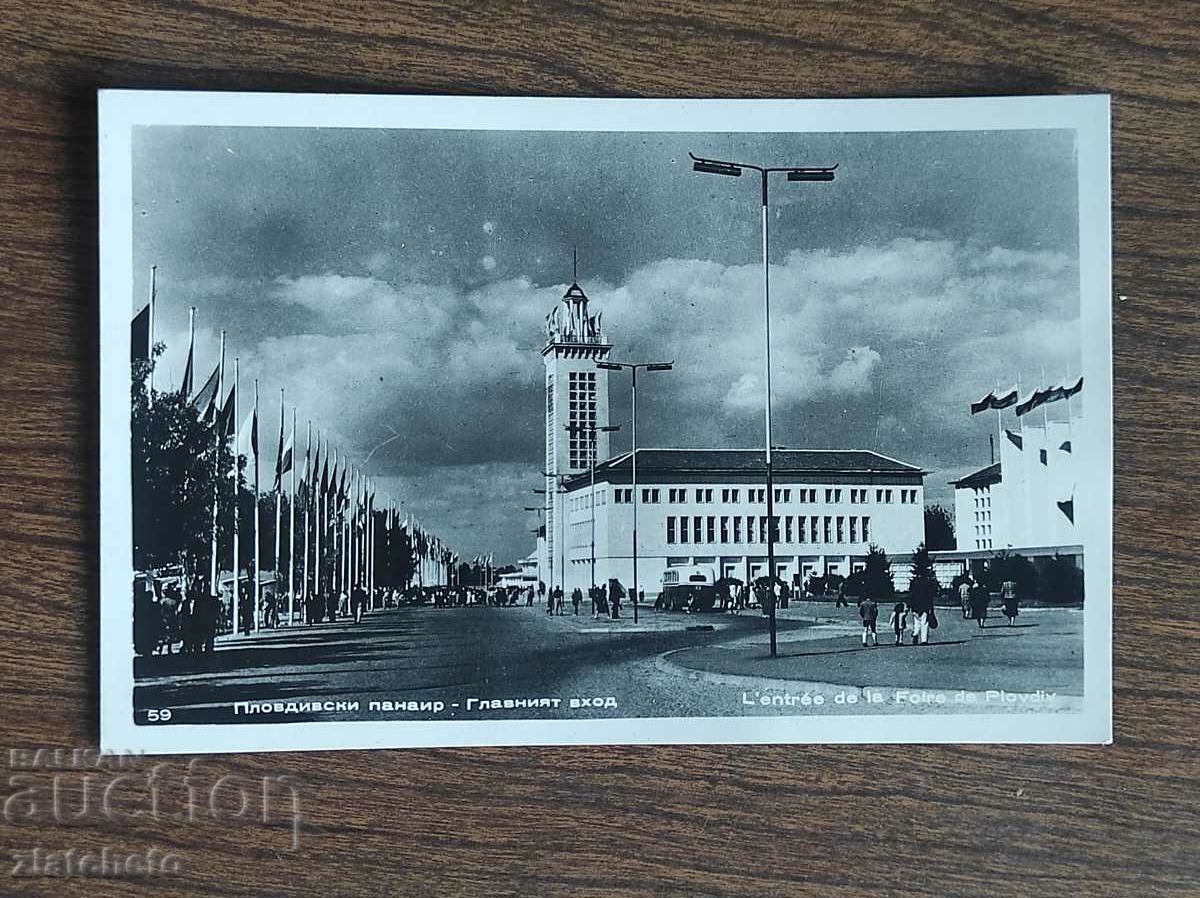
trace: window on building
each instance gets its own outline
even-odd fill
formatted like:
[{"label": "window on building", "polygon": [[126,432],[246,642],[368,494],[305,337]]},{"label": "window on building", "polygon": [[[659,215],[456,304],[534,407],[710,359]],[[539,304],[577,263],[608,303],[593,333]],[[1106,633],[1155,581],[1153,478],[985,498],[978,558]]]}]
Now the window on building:
[{"label": "window on building", "polygon": [[870,517],[862,517],[862,543],[870,543]]},{"label": "window on building", "polygon": [[851,544],[857,544],[858,541],[857,536],[857,528],[858,518],[855,516],[849,516],[849,540]]},{"label": "window on building", "polygon": [[713,516],[707,516],[706,521],[706,542],[711,544],[716,542],[716,518]]},{"label": "window on building", "polygon": [[670,515],[666,517],[666,542],[669,544],[676,544],[676,521],[675,517]]},{"label": "window on building", "polygon": [[714,491],[710,488],[705,488],[705,497],[704,501],[707,503],[712,503]]},{"label": "window on building", "polygon": [[893,490],[889,489],[884,491],[884,504],[891,504],[893,501]]},{"label": "window on building", "polygon": [[733,534],[733,541],[736,545],[742,543],[742,518],[739,516],[732,516]]},{"label": "window on building", "polygon": [[815,544],[819,542],[819,518],[816,516],[810,516],[810,542]]},{"label": "window on building", "polygon": [[785,543],[791,543],[794,541],[793,536],[794,531],[793,524],[794,519],[791,515],[784,517],[785,531]]},{"label": "window on building", "polygon": [[693,542],[699,544],[703,542],[702,517],[700,516],[693,516]]},{"label": "window on building", "polygon": [[831,516],[825,516],[823,520],[823,529],[824,543],[828,544],[832,544],[832,526],[833,520]]},{"label": "window on building", "polygon": [[623,489],[619,488],[614,488],[613,492],[614,494],[614,503],[619,504],[623,503]]},{"label": "window on building", "polygon": [[829,488],[825,488],[825,501],[827,504],[832,503],[833,499],[833,490]]},{"label": "window on building", "polygon": [[729,516],[721,516],[720,521],[720,542],[727,545],[730,541],[729,524]]},{"label": "window on building", "polygon": [[695,491],[695,503],[701,503],[704,501],[703,497],[704,491],[698,487]]},{"label": "window on building", "polygon": [[751,516],[745,516],[747,543],[753,543],[757,542],[756,536],[755,519]]},{"label": "window on building", "polygon": [[689,541],[688,517],[679,517],[679,542],[684,543],[688,543]]},{"label": "window on building", "polygon": [[768,542],[767,523],[767,516],[760,516],[758,521],[759,535],[759,542],[764,543]]},{"label": "window on building", "polygon": [[731,489],[730,493],[731,497],[730,499],[731,503],[740,503],[740,489]]},{"label": "window on building", "polygon": [[836,519],[836,540],[838,544],[843,544],[845,541],[845,518],[839,515]]}]

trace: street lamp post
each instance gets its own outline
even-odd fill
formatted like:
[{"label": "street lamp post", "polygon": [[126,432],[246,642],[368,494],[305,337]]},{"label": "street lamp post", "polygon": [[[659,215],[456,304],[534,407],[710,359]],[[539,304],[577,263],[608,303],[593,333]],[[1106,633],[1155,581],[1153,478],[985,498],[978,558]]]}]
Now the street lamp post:
[{"label": "street lamp post", "polygon": [[606,370],[631,370],[631,475],[633,507],[632,512],[632,566],[633,578],[632,585],[633,595],[634,623],[638,622],[639,617],[638,578],[638,507],[639,499],[637,481],[637,462],[636,458],[637,444],[636,416],[637,398],[637,373],[640,368],[649,371],[667,371],[672,369],[674,362],[662,363],[627,363],[607,361],[598,361],[596,367]]},{"label": "street lamp post", "polygon": [[595,588],[596,546],[595,534],[596,516],[595,485],[595,469],[597,458],[597,434],[602,432],[607,433],[615,432],[620,429],[620,425],[607,425],[603,426],[589,425],[575,425],[567,424],[564,428],[569,431],[586,431],[589,435],[591,527],[590,585]]},{"label": "street lamp post", "polygon": [[769,275],[768,234],[768,174],[775,172],[787,172],[787,181],[814,182],[834,181],[837,165],[825,167],[804,167],[800,166],[764,167],[750,164],[701,158],[689,153],[695,171],[737,177],[746,169],[759,172],[761,182],[761,217],[765,336],[764,370],[765,390],[765,448],[768,568],[770,656],[777,657],[777,637],[774,589],[776,575],[774,558],[775,532],[772,450]]}]

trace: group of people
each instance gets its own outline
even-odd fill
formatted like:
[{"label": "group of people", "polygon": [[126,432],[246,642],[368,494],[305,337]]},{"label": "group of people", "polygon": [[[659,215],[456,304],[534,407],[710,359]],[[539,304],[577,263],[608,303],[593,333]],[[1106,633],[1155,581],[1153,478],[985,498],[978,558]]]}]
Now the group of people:
[{"label": "group of people", "polygon": [[[963,619],[969,618],[976,621],[980,630],[986,626],[991,595],[985,585],[975,580],[968,574],[959,582],[958,589]],[[1006,580],[1001,584],[1000,595],[1002,610],[1011,627],[1014,623],[1019,613],[1019,602],[1016,584],[1013,580]]]},{"label": "group of people", "polygon": [[[928,597],[911,596],[908,602],[900,601],[895,603],[887,623],[893,630],[895,646],[903,645],[905,632],[911,630],[911,644],[924,645],[928,643],[930,631],[938,628],[938,622],[933,599]],[[984,628],[991,596],[985,587],[968,576],[958,586],[963,619],[971,618],[977,621],[979,628]],[[862,622],[862,645],[878,645],[877,625],[879,613],[878,603],[868,596],[858,600],[858,613]],[[1012,627],[1019,612],[1016,584],[1005,580],[1001,589],[1002,610]]]},{"label": "group of people", "polygon": [[[914,598],[910,603],[900,601],[895,603],[887,623],[893,629],[895,646],[904,645],[904,633],[911,627],[911,645],[928,645],[930,631],[936,629],[938,625],[936,613],[932,601]],[[861,641],[863,646],[878,645],[877,625],[879,613],[878,604],[871,597],[863,597],[858,600],[858,613],[863,624]]]}]

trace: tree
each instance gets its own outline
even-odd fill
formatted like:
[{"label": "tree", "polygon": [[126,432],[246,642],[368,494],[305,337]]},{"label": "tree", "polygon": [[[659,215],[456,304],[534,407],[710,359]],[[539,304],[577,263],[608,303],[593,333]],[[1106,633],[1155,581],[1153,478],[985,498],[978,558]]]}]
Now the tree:
[{"label": "tree", "polygon": [[[207,576],[211,555],[213,501],[215,496],[223,509],[231,508],[234,494],[233,457],[227,439],[218,439],[215,422],[202,420],[201,413],[188,398],[175,391],[160,392],[149,389],[146,381],[164,347],[157,344],[151,360],[139,360],[131,366],[131,459],[133,546],[133,562],[136,570],[149,570],[179,565],[192,584]],[[226,513],[219,518],[218,546],[230,540],[231,516]]]},{"label": "tree", "polygon": [[1018,600],[1025,601],[1036,598],[1038,593],[1038,577],[1036,568],[1028,558],[1020,554],[1000,551],[987,565],[981,579],[988,592],[1001,592],[1004,581],[1011,581],[1015,583]]},{"label": "tree", "polygon": [[943,506],[938,503],[924,508],[924,525],[925,539],[924,543],[931,551],[956,549],[956,537],[954,524],[951,513]]},{"label": "tree", "polygon": [[872,544],[868,550],[862,575],[862,587],[866,596],[879,601],[886,601],[894,598],[895,590],[890,561],[884,551],[876,545]]},{"label": "tree", "polygon": [[1081,605],[1084,600],[1084,574],[1071,557],[1056,555],[1051,558],[1040,558],[1035,565],[1039,575],[1039,597],[1043,602],[1059,605]]},{"label": "tree", "polygon": [[909,596],[911,602],[919,607],[924,607],[934,602],[940,593],[940,585],[935,572],[932,559],[925,544],[921,543],[917,547],[914,554],[910,572]]}]

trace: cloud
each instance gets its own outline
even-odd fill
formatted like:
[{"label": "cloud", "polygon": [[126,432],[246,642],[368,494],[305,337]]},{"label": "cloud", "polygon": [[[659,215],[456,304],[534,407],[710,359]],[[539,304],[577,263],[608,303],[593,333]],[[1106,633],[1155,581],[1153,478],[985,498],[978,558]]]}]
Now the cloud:
[{"label": "cloud", "polygon": [[[279,385],[299,408],[301,432],[308,422],[355,460],[396,432],[401,435],[371,457],[371,474],[403,483],[406,494],[423,496],[430,525],[468,533],[484,519],[505,530],[509,548],[524,543],[500,488],[517,495],[515,483],[535,476],[544,452],[542,350],[546,315],[561,300],[566,284],[537,284],[529,277],[505,278],[470,287],[333,271],[238,283],[224,278],[176,286],[178,294],[222,298],[232,316],[253,309],[259,331],[231,330],[231,354],[241,354],[243,383],[258,376],[262,388],[264,433],[276,432]],[[1078,370],[1078,273],[1060,255],[907,238],[836,253],[825,250],[786,253],[771,269],[772,379],[776,440],[780,445],[873,448],[935,471],[986,463],[986,438],[965,408],[996,383],[1061,376]],[[583,280],[618,360],[675,361],[674,371],[654,375],[639,392],[639,438],[644,446],[753,446],[761,443],[763,317],[761,267],[673,257],[639,267],[620,283]],[[187,318],[172,321],[165,371],[182,371]],[[198,333],[198,371],[205,372],[215,351],[214,308]],[[613,383],[612,423],[628,421],[627,392]]]}]

